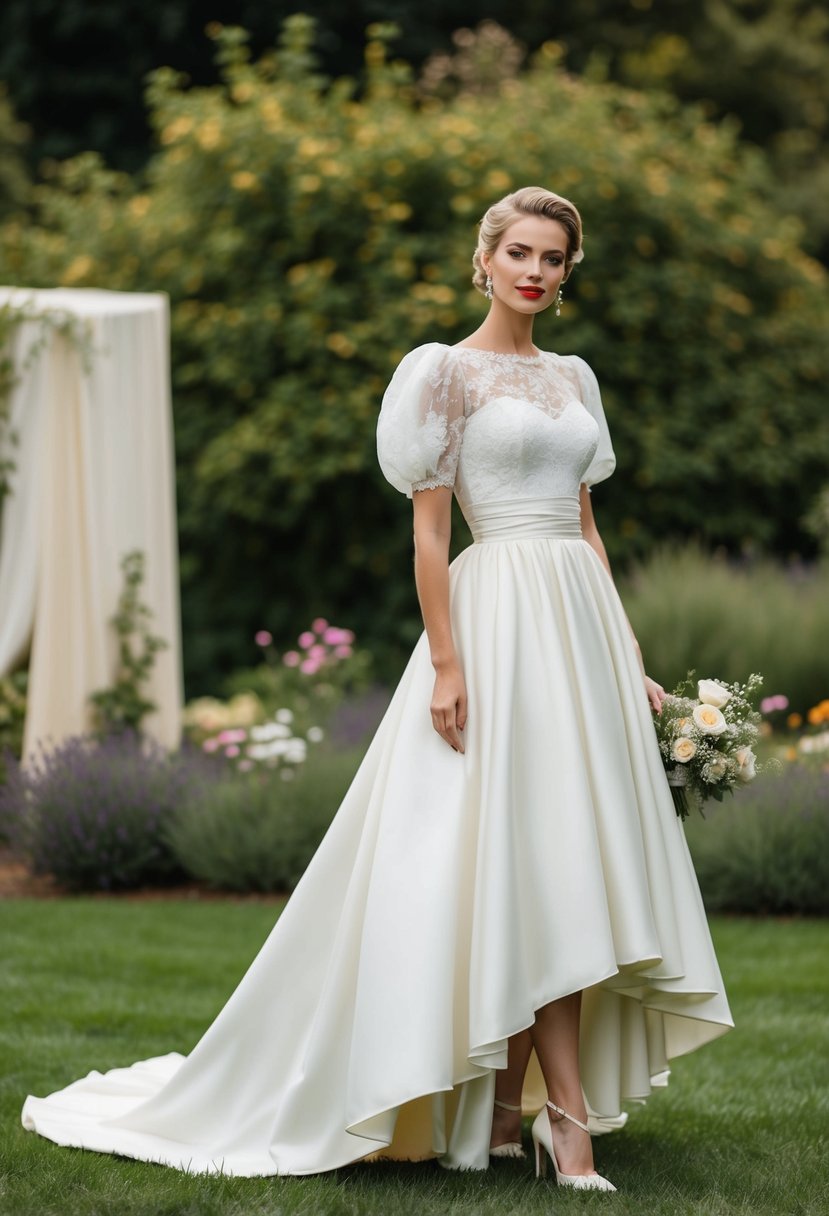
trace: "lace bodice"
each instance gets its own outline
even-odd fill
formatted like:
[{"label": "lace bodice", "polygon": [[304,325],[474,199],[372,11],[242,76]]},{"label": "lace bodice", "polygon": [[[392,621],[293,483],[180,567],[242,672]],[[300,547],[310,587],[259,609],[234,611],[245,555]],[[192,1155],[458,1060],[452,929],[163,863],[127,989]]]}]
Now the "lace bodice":
[{"label": "lace bodice", "polygon": [[499,500],[577,495],[580,483],[593,484],[610,475],[616,464],[596,379],[588,365],[581,358],[543,352],[536,356],[510,355],[433,343],[415,349],[402,359],[384,397],[377,430],[378,458],[385,477],[409,497],[413,491],[440,486],[453,487],[463,511],[470,505]]}]

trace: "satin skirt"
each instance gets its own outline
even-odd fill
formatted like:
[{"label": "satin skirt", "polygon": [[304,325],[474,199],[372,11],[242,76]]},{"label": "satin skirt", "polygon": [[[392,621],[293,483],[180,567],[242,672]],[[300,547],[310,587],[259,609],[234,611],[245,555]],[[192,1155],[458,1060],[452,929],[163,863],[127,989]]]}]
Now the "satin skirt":
[{"label": "satin skirt", "polygon": [[[426,635],[420,636],[390,704],[328,832],[277,923],[230,999],[189,1054],[173,1053],[81,1079],[46,1098],[26,1098],[23,1126],[56,1142],[164,1164],[183,1170],[245,1176],[316,1173],[374,1156],[415,1160],[436,1156],[449,1168],[486,1169],[495,1073],[507,1063],[507,1037],[533,1024],[535,1011],[558,997],[583,989],[580,1051],[583,1086],[594,1133],[622,1126],[625,1102],[644,1099],[668,1078],[669,1061],[719,1036],[733,1024],[684,835],[667,785],[636,655],[616,589],[594,550],[579,535],[577,498],[481,504],[466,511],[475,541],[450,564],[450,619],[470,698],[464,754],[454,752],[433,730],[429,709],[434,680]],[[534,1055],[522,1097],[525,1114],[539,1110],[546,1096]]]}]

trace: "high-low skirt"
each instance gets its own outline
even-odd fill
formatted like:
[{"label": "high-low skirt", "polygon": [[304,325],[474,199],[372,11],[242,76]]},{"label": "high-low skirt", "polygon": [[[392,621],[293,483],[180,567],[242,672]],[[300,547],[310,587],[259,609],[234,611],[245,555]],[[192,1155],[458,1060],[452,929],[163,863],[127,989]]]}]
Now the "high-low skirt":
[{"label": "high-low skirt", "polygon": [[[434,732],[429,711],[434,679],[427,638],[421,634],[386,713],[322,844],[262,948],[222,1010],[187,1057],[177,1052],[84,1078],[47,1097],[26,1099],[23,1126],[57,1142],[191,1170],[239,1175],[307,1174],[329,1170],[374,1154],[411,1160],[436,1156],[449,1168],[486,1168],[496,1069],[506,1067],[508,1037],[533,1023],[535,1010],[563,995],[583,989],[580,1051],[583,1087],[594,1132],[622,1126],[625,1101],[645,1099],[668,1075],[669,1061],[719,1036],[733,1024],[689,853],[664,773],[638,662],[617,591],[593,548],[581,538],[567,503],[549,500],[530,513],[527,503],[490,504],[469,514],[475,540],[450,565],[450,619],[470,698],[463,755],[454,751]],[[541,1108],[545,1095],[534,1055],[524,1090],[525,1114]]]}]

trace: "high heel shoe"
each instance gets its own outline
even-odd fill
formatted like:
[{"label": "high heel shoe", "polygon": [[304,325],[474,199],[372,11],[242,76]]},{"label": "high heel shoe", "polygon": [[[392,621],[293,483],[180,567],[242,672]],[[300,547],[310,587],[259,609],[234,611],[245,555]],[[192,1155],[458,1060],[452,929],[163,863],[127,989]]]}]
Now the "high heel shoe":
[{"label": "high heel shoe", "polygon": [[589,1134],[589,1127],[549,1100],[537,1115],[532,1127],[532,1137],[535,1149],[536,1176],[546,1176],[548,1154],[554,1167],[557,1184],[578,1189],[590,1189],[611,1192],[617,1191],[614,1185],[596,1172],[584,1175],[564,1175],[559,1170],[552,1137],[552,1129],[546,1106],[573,1123]]},{"label": "high heel shoe", "polygon": [[[503,1144],[490,1148],[489,1155],[496,1158],[503,1158],[522,1159],[527,1156],[520,1142],[508,1142]],[[500,1108],[508,1111],[517,1112],[521,1112],[521,1106],[516,1106],[508,1104],[497,1099],[494,1099],[494,1105]]]}]

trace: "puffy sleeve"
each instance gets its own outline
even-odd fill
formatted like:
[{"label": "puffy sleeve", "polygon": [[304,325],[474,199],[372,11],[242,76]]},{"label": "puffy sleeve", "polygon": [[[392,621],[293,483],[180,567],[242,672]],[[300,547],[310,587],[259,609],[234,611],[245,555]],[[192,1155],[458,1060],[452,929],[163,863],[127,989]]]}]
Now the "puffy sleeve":
[{"label": "puffy sleeve", "polygon": [[573,356],[581,392],[581,400],[598,425],[599,431],[598,446],[589,466],[581,479],[588,487],[609,477],[615,469],[616,461],[602,403],[598,382],[594,373],[588,364],[581,357]]},{"label": "puffy sleeve", "polygon": [[406,355],[398,366],[384,395],[377,426],[377,451],[379,464],[386,479],[409,498],[415,490],[454,485],[464,426],[464,390],[462,370],[448,346],[432,343],[417,348]]}]

